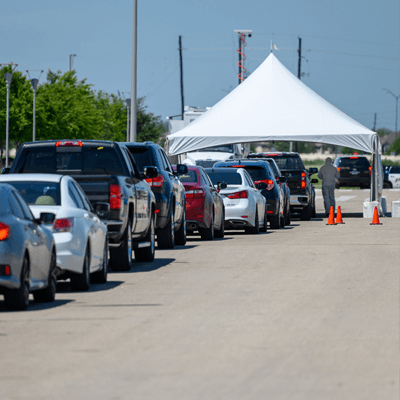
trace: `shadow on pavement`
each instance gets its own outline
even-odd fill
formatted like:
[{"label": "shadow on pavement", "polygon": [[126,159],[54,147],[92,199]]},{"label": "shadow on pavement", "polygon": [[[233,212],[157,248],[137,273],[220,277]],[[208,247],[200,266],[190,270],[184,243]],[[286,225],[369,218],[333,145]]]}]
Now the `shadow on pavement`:
[{"label": "shadow on pavement", "polygon": [[[62,299],[64,300],[59,300],[56,298],[53,302],[43,303],[38,303],[31,300],[27,310],[21,311],[9,311],[12,312],[23,312],[38,311],[50,309],[62,306],[74,301],[76,300],[70,300]],[[1,301],[0,304],[0,312],[6,312],[9,310],[7,310],[3,301]]]},{"label": "shadow on pavement", "polygon": [[[111,281],[104,284],[91,284],[90,289],[86,292],[90,293],[91,292],[96,292],[110,290],[124,283],[123,281]],[[57,292],[60,293],[85,293],[83,292],[76,292],[71,289],[70,282],[68,281],[61,281],[57,282]]]},{"label": "shadow on pavement", "polygon": [[[170,264],[176,260],[173,258],[161,258],[157,259],[157,257],[153,262],[149,263],[138,262],[134,262],[130,271],[128,272],[123,272],[126,273],[132,273],[149,272],[157,270]],[[117,272],[112,272],[115,273],[119,273]]]}]

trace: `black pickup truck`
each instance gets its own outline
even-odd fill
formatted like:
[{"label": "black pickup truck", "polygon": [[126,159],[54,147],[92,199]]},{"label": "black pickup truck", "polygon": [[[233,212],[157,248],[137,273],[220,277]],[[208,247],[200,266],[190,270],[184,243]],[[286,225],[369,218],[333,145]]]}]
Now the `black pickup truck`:
[{"label": "black pickup truck", "polygon": [[310,179],[310,175],[318,173],[318,168],[310,168],[307,170],[304,165],[299,154],[292,152],[265,152],[261,153],[251,153],[247,158],[273,158],[278,166],[281,172],[287,179],[287,183],[290,190],[290,208],[292,213],[300,213],[300,218],[303,220],[309,220],[316,216],[315,205],[315,191],[312,183],[318,183],[317,179]]},{"label": "black pickup truck", "polygon": [[110,251],[110,267],[115,271],[126,271],[130,269],[132,264],[132,250],[135,250],[135,261],[153,261],[155,250],[155,198],[145,179],[158,176],[157,170],[152,167],[145,168],[143,172],[139,172],[133,158],[126,147],[117,142],[84,140],[62,140],[25,143],[20,146],[11,168],[2,173],[51,173],[72,176],[80,185],[85,192],[103,222],[107,225]]}]

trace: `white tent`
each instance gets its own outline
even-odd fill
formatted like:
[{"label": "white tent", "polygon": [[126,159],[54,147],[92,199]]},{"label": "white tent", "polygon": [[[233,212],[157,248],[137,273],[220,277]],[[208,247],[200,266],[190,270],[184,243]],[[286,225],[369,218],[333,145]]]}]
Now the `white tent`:
[{"label": "white tent", "polygon": [[342,112],[315,93],[296,77],[271,53],[263,63],[240,85],[220,101],[202,116],[180,131],[168,136],[169,144],[169,155],[175,155],[217,145],[238,143],[268,141],[299,141],[331,144],[348,147],[373,153],[376,133],[365,127]]}]

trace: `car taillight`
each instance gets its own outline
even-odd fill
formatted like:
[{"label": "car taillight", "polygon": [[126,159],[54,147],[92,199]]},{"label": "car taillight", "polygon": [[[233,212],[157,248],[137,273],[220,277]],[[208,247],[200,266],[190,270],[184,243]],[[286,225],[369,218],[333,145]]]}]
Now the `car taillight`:
[{"label": "car taillight", "polygon": [[5,224],[0,222],[0,241],[8,239],[10,236],[10,228],[9,226]]},{"label": "car taillight", "polygon": [[248,198],[248,191],[244,190],[245,191],[242,191],[227,195],[228,198],[233,199],[237,199]]},{"label": "car taillight", "polygon": [[337,171],[340,172],[341,171],[341,167],[337,167]]},{"label": "car taillight", "polygon": [[190,190],[185,192],[186,198],[191,199],[199,199],[205,197],[205,192],[202,190]]},{"label": "car taillight", "polygon": [[110,209],[120,209],[121,207],[121,189],[119,185],[117,184],[111,184],[110,187]]},{"label": "car taillight", "polygon": [[63,219],[56,219],[53,225],[53,231],[55,231],[61,233],[67,232],[71,232],[71,231],[73,227],[73,218],[65,218]]},{"label": "car taillight", "polygon": [[150,187],[162,187],[164,182],[164,178],[162,175],[158,175],[158,176],[154,178],[150,178],[146,179],[146,181]]},{"label": "car taillight", "polygon": [[372,167],[370,166],[368,167],[369,171],[369,175],[371,175],[371,173]]},{"label": "car taillight", "polygon": [[306,187],[306,175],[303,171],[303,173],[301,173],[301,189],[305,189]]},{"label": "car taillight", "polygon": [[56,142],[56,147],[76,147],[74,146],[82,147],[82,142],[80,141],[60,141]]},{"label": "car taillight", "polygon": [[274,181],[269,179],[264,179],[266,180],[258,180],[254,181],[255,185],[257,185],[257,184],[262,182],[266,183],[267,186],[266,189],[268,191],[272,190],[274,187]]}]

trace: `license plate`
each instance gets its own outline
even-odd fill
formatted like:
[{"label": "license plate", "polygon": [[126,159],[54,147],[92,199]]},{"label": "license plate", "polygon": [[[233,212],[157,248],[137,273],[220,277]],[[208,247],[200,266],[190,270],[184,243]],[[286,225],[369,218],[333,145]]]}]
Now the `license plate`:
[{"label": "license plate", "polygon": [[354,175],[358,175],[359,173],[359,171],[351,171],[351,174]]}]

